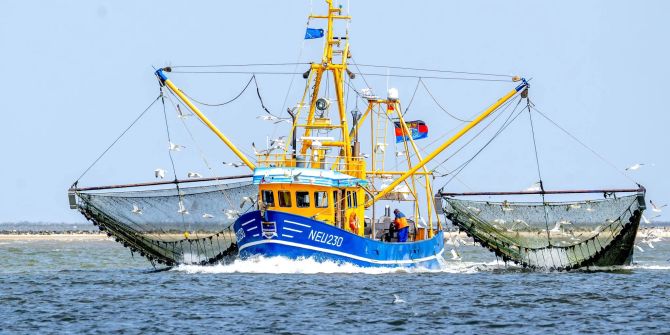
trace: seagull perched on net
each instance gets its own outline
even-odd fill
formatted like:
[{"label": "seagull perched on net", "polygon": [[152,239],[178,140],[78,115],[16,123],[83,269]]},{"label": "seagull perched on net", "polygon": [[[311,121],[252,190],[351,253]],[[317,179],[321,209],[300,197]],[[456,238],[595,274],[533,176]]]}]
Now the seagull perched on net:
[{"label": "seagull perched on net", "polygon": [[157,178],[163,179],[165,176],[166,171],[163,169],[159,168],[154,170],[155,176]]},{"label": "seagull perched on net", "polygon": [[650,204],[652,205],[652,211],[658,213],[662,212],[662,208],[666,207],[668,205],[666,204],[660,206],[656,206],[658,205],[654,204],[652,200],[650,200]]},{"label": "seagull perched on net", "polygon": [[242,162],[222,162],[222,164],[237,168],[244,166],[244,163]]},{"label": "seagull perched on net", "polygon": [[169,150],[172,151],[178,152],[187,147],[177,144],[170,142],[169,143]]},{"label": "seagull perched on net", "polygon": [[188,178],[202,178],[202,175],[196,172],[188,172],[187,175]]},{"label": "seagull perched on net", "polygon": [[137,204],[133,204],[133,207],[131,211],[132,213],[137,215],[141,215],[143,214],[142,210]]},{"label": "seagull perched on net", "polygon": [[213,215],[208,213],[204,213],[202,216],[202,218],[206,219],[210,219],[215,217]]}]

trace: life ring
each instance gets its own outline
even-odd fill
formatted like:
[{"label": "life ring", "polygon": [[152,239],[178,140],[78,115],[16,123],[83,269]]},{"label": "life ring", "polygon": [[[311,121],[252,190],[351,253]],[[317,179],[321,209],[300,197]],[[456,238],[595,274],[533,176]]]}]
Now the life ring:
[{"label": "life ring", "polygon": [[352,232],[357,233],[359,228],[358,226],[358,222],[357,217],[355,212],[352,212],[349,218],[349,228]]}]

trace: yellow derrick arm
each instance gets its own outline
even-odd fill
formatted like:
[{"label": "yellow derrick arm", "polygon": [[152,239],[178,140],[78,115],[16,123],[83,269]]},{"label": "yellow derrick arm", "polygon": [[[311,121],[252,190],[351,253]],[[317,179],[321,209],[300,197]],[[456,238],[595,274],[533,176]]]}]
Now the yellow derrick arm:
[{"label": "yellow derrick arm", "polygon": [[[190,110],[200,118],[206,126],[216,134],[241,160],[241,161],[253,171],[256,167],[222,132],[189,100],[184,93],[171,82],[163,73],[164,69],[158,69],[155,73],[163,85],[167,86],[173,93],[177,95],[182,102],[188,106]],[[167,69],[166,72],[170,72]]]},{"label": "yellow derrick arm", "polygon": [[[426,199],[428,218],[429,234],[428,238],[432,238],[433,234],[432,209],[432,186],[430,180],[427,176],[429,172],[425,166],[423,166],[423,172],[425,176],[425,183]],[[403,131],[403,135],[407,134],[409,141],[417,157],[421,161],[422,159],[421,154],[415,142],[412,137],[410,132],[406,124],[402,114],[399,108],[395,108],[396,112]],[[409,162],[409,150],[406,150],[408,162]],[[438,226],[439,224],[439,218],[438,220]],[[417,204],[418,206],[418,199]]]},{"label": "yellow derrick arm", "polygon": [[469,123],[460,131],[444,143],[416,165],[410,169],[380,192],[372,199],[365,204],[367,208],[390,192],[398,185],[406,179],[414,174],[448,147],[491,114],[504,103],[523,90],[527,89],[528,85],[525,79],[522,79],[523,82],[513,90],[509,92],[504,96],[488,108],[475,119]]}]

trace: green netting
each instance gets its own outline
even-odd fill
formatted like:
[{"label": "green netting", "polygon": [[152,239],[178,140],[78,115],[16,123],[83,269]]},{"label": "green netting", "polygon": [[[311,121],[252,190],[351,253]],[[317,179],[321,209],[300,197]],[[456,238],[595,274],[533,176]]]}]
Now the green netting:
[{"label": "green netting", "polygon": [[445,197],[445,212],[448,219],[462,231],[506,261],[511,261],[526,267],[542,269],[572,269],[587,266],[603,266],[622,265],[631,263],[634,240],[644,206],[644,194],[574,202],[523,203],[506,201],[496,202],[476,201]]},{"label": "green netting", "polygon": [[210,264],[219,262],[237,254],[237,248],[231,226],[236,218],[253,207],[253,202],[242,200],[246,197],[256,199],[257,187],[249,182],[240,182],[227,184],[152,190],[112,192],[102,193],[77,191],[78,200],[77,207],[84,216],[125,246],[154,262],[170,265],[181,264]]}]

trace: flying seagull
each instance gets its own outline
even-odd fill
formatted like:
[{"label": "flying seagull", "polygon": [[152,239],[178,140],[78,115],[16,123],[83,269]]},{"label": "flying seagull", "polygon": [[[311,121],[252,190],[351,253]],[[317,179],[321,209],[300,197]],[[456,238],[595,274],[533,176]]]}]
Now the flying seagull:
[{"label": "flying seagull", "polygon": [[397,156],[395,157],[399,157],[405,155],[406,151],[402,150],[404,151],[396,151],[395,155]]},{"label": "flying seagull", "polygon": [[455,249],[451,249],[452,258],[450,259],[455,260],[461,260],[461,258],[457,251]]},{"label": "flying seagull", "polygon": [[188,114],[184,114],[181,109],[179,104],[176,105],[176,106],[178,114],[178,118],[181,119],[185,119],[189,116]]},{"label": "flying seagull", "polygon": [[394,298],[393,304],[396,304],[405,303],[405,300],[401,299],[397,294],[393,294]]},{"label": "flying seagull", "polygon": [[534,192],[541,191],[541,185],[540,181],[537,181],[527,188],[524,190],[530,192]]},{"label": "flying seagull", "polygon": [[225,165],[226,165],[237,168],[244,166],[244,163],[242,162],[221,162]]},{"label": "flying seagull", "polygon": [[265,121],[274,121],[278,120],[278,118],[272,115],[260,115],[255,118]]},{"label": "flying seagull", "polygon": [[164,169],[158,168],[154,170],[155,176],[155,178],[158,178],[163,179],[165,176],[166,171]]},{"label": "flying seagull", "polygon": [[250,197],[246,196],[242,197],[243,201],[241,202],[239,207],[242,208],[243,208],[246,203],[249,202],[250,202],[252,206],[254,205],[256,201]]},{"label": "flying seagull", "polygon": [[184,205],[182,200],[180,200],[178,204],[179,207],[178,212],[180,214],[185,215],[190,214]]},{"label": "flying seagull", "polygon": [[240,214],[239,211],[235,210],[227,209],[228,210],[224,210],[225,214],[229,220],[234,220]]},{"label": "flying seagull", "polygon": [[660,206],[657,206],[657,205],[653,203],[654,202],[650,200],[650,204],[652,205],[652,211],[658,213],[662,212],[662,208],[666,207],[668,205],[666,204]]},{"label": "flying seagull", "polygon": [[626,168],[624,169],[627,171],[635,171],[639,169],[643,166],[647,164],[644,163],[637,163],[633,165]]},{"label": "flying seagull", "polygon": [[214,218],[214,216],[208,213],[205,213],[201,216],[205,219],[209,219]]},{"label": "flying seagull", "polygon": [[374,151],[375,153],[380,152],[384,153],[387,145],[386,143],[377,143],[375,146]]},{"label": "flying seagull", "polygon": [[187,175],[188,178],[202,178],[202,175],[196,172],[188,172]]},{"label": "flying seagull", "polygon": [[141,215],[143,214],[142,210],[137,204],[133,204],[132,213],[137,215]]},{"label": "flying seagull", "polygon": [[569,225],[573,224],[569,221],[567,220],[559,220],[561,221],[557,221],[555,225],[550,231],[553,232],[559,232],[563,225]]},{"label": "flying seagull", "polygon": [[185,146],[177,144],[170,142],[169,143],[169,150],[177,152],[180,151],[185,148]]}]

